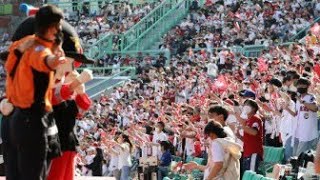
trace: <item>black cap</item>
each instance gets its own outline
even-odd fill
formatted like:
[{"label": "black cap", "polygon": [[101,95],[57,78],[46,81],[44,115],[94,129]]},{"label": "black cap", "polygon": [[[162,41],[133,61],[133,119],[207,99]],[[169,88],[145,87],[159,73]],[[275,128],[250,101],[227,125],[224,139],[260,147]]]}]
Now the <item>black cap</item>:
[{"label": "black cap", "polygon": [[[63,40],[62,47],[65,52],[66,56],[75,59],[75,61],[87,64],[93,64],[94,60],[88,58],[83,54],[81,54],[82,52],[80,41],[78,35],[75,30],[69,23],[64,20],[62,20],[62,26]],[[35,33],[35,25],[36,21],[34,16],[33,18],[32,16],[24,20],[17,28],[12,37],[12,41],[16,41],[22,39],[22,38]],[[6,60],[4,59],[0,57],[2,60]]]},{"label": "black cap", "polygon": [[63,19],[63,12],[57,7],[53,5],[46,5],[40,8],[39,9],[35,16],[36,23],[36,27],[46,27],[56,23],[59,23],[60,20]]},{"label": "black cap", "polygon": [[272,85],[277,86],[275,87],[281,88],[282,86],[282,84],[280,80],[275,78],[274,78],[272,79],[271,79],[269,83]]}]

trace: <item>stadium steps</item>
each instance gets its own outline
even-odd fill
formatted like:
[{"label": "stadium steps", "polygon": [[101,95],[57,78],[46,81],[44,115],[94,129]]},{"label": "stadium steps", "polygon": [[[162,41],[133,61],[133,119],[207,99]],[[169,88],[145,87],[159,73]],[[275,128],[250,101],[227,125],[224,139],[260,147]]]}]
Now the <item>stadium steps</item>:
[{"label": "stadium steps", "polygon": [[99,97],[99,95],[107,90],[120,85],[130,78],[129,76],[118,76],[113,78],[103,77],[96,77],[92,80],[87,83],[86,84],[86,91],[89,96],[91,99],[95,99]]},{"label": "stadium steps", "polygon": [[150,50],[159,49],[160,41],[163,36],[175,26],[180,23],[182,19],[186,17],[188,14],[189,8],[191,4],[191,0],[183,0],[177,4],[159,20],[151,27],[143,33],[141,37],[135,40],[134,44],[130,46],[126,49],[125,50],[133,51],[138,50]]}]

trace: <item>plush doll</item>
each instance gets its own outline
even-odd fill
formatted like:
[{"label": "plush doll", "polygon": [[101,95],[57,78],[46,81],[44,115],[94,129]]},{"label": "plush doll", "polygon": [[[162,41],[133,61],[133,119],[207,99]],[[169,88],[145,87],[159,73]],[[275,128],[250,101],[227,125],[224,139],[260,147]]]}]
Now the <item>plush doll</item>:
[{"label": "plush doll", "polygon": [[[56,82],[52,91],[54,95],[52,99],[53,111],[52,115],[56,121],[56,126],[48,129],[48,134],[54,134],[58,129],[59,141],[53,140],[52,145],[56,144],[60,142],[61,154],[59,150],[52,150],[49,146],[48,154],[54,154],[49,157],[48,162],[51,163],[48,176],[48,180],[70,180],[74,179],[74,174],[76,150],[78,143],[74,130],[76,118],[81,116],[91,107],[91,101],[89,97],[85,92],[85,83],[89,81],[93,78],[91,70],[85,69],[80,75],[75,69],[83,63],[86,64],[94,63],[95,62],[82,54],[82,50],[78,36],[74,28],[70,24],[65,21],[62,21],[62,30],[63,36],[62,43],[62,47],[65,53],[67,60],[65,64],[59,66],[55,73]],[[32,16],[24,20],[18,27],[13,36],[12,41],[18,40],[28,35],[34,34],[34,27],[35,18]],[[0,104],[0,109],[3,115],[10,115],[14,108],[10,102],[5,98]],[[29,8],[33,8],[32,12],[36,11],[36,8],[26,5],[20,6],[20,10],[24,11],[28,14],[32,14]],[[2,53],[0,57],[5,59],[6,53]],[[52,139],[48,135],[49,143]],[[55,157],[58,155],[62,155],[59,157]]]}]

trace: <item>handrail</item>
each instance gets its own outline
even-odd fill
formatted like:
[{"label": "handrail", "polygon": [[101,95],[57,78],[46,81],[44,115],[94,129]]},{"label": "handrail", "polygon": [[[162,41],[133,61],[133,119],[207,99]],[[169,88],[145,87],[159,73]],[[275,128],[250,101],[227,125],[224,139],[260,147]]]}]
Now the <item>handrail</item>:
[{"label": "handrail", "polygon": [[[150,21],[154,21],[153,22],[150,26],[147,26],[146,30],[140,33],[139,32],[134,34],[132,34],[136,36],[135,41],[130,41],[131,43],[123,49],[125,50],[129,50],[133,45],[138,44],[138,46],[140,42],[141,46],[140,47],[135,49],[143,49],[151,44],[147,44],[159,38],[163,35],[163,31],[165,30],[165,32],[173,26],[173,23],[175,23],[182,18],[184,14],[186,14],[189,9],[191,2],[190,0],[180,0],[182,1],[167,0],[168,4],[171,8],[167,11],[166,12],[163,8],[158,14],[164,14],[160,16],[153,16],[156,17]],[[153,39],[152,38],[146,43],[142,41],[142,37],[147,37],[147,33],[148,33],[152,30],[154,30],[155,25],[158,25],[159,29],[157,33],[156,32],[156,36],[152,35]],[[171,17],[169,16],[174,14],[172,13],[177,13],[175,17],[171,21],[169,20],[164,22],[165,18]],[[125,40],[126,40],[125,36],[122,36],[122,42],[120,43],[125,43],[124,39]],[[128,31],[127,34],[132,32]],[[121,46],[124,47],[124,45]]]},{"label": "handrail", "polygon": [[[171,10],[174,10],[176,6],[174,7],[169,11],[164,14],[161,18],[156,21],[147,29],[136,38],[137,39],[141,38],[142,37],[155,26],[155,24],[161,20],[161,19],[165,17],[173,11]],[[132,45],[136,43],[134,42],[130,43],[126,48],[123,49],[126,50],[132,46]],[[125,36],[127,35],[131,32],[129,31],[134,31],[134,29],[132,28],[123,35]],[[140,23],[141,25],[142,21],[140,21],[140,22],[135,25],[140,25],[138,24]],[[149,15],[148,13],[149,16],[154,15],[150,13]],[[181,3],[177,4],[180,5],[180,4]],[[166,2],[165,0],[164,2]],[[139,26],[135,26],[137,27]]]},{"label": "handrail", "polygon": [[300,38],[299,38],[301,34],[305,33],[316,23],[320,21],[320,17],[319,17],[315,19],[310,25],[299,31],[299,32],[289,39],[289,42],[294,41],[298,39],[302,39]]},{"label": "handrail", "polygon": [[[129,29],[126,33],[117,35],[113,34],[110,34],[103,37],[93,44],[88,46],[87,49],[88,55],[92,58],[98,59],[105,55],[105,52],[101,52],[102,48],[104,51],[108,51],[112,50],[113,42],[114,37],[118,36],[123,38],[124,34],[128,34],[129,31],[132,31],[133,28],[137,28],[141,23],[148,19],[148,17],[152,14],[164,4],[165,4],[166,0],[165,0],[157,6],[149,13],[144,17],[136,24]],[[89,53],[96,50],[95,49],[93,49],[97,47],[98,49],[98,55],[95,57],[91,56],[93,55]],[[123,45],[120,44],[120,50],[123,50]],[[123,42],[124,41],[120,42],[123,43]],[[108,44],[107,45],[107,46],[104,45]],[[107,44],[104,44],[105,43]],[[101,47],[102,46],[104,47]]]},{"label": "handrail", "polygon": [[144,21],[148,19],[146,18],[148,18],[155,12],[160,8],[161,8],[162,5],[166,3],[166,1],[161,2],[156,8],[155,8],[144,17],[137,23],[130,28],[130,30],[128,30],[128,31],[124,33],[124,35],[128,34],[129,31],[131,31],[139,26],[140,26],[140,24]]}]

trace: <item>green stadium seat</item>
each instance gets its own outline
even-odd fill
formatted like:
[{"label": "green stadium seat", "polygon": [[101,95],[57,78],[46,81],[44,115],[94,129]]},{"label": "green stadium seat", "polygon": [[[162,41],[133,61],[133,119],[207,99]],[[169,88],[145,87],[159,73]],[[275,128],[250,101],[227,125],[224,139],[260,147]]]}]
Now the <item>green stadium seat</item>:
[{"label": "green stadium seat", "polygon": [[256,173],[250,170],[249,170],[245,171],[245,172],[242,178],[244,180],[254,180],[254,177]]},{"label": "green stadium seat", "polygon": [[263,180],[264,176],[260,174],[256,174],[253,176],[253,180]]},{"label": "green stadium seat", "polygon": [[191,161],[193,161],[194,158],[191,156],[187,156],[186,160],[186,164],[187,163]]},{"label": "green stadium seat", "polygon": [[274,165],[279,163],[280,164],[283,162],[284,158],[284,148],[280,147],[276,147],[264,146],[264,153],[263,162],[260,164],[259,171],[261,173],[264,175],[266,175],[267,172],[272,172],[273,168]]},{"label": "green stadium seat", "polygon": [[172,156],[172,160],[176,162],[178,162],[182,161],[182,158],[178,156]]},{"label": "green stadium seat", "polygon": [[274,164],[278,163],[282,163],[282,162],[284,158],[284,148],[280,147],[281,148],[274,147],[264,146],[264,162],[269,163],[274,163]]},{"label": "green stadium seat", "polygon": [[198,158],[196,157],[192,159],[194,160],[193,161],[200,165],[205,165],[204,162],[206,161],[202,158]]}]

